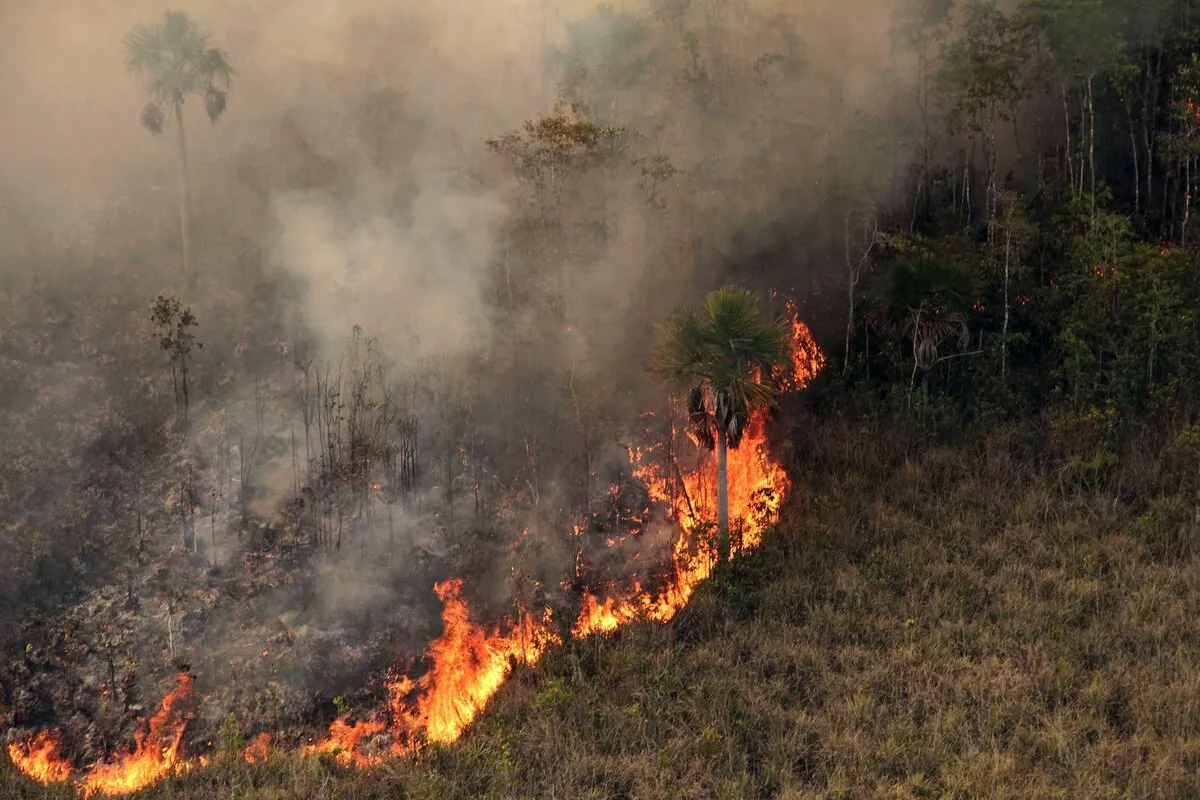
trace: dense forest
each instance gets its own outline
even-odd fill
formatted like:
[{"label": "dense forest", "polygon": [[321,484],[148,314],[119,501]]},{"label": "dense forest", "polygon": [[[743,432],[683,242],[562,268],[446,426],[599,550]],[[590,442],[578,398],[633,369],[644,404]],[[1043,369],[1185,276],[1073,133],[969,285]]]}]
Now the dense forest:
[{"label": "dense forest", "polygon": [[[146,790],[151,796],[674,797],[1188,797],[1199,791],[1200,735],[1193,718],[1200,510],[1200,224],[1191,219],[1200,177],[1200,7],[1187,0],[850,0],[654,0],[615,4],[389,4],[359,0],[334,13],[203,1],[181,14],[139,0],[109,18],[74,0],[55,11],[7,9],[7,66],[23,75],[0,161],[0,713],[13,766],[0,766],[0,797]],[[664,351],[677,378],[696,378],[694,352],[673,331],[721,325],[720,302],[763,326],[728,337],[734,394],[660,381]]]}]

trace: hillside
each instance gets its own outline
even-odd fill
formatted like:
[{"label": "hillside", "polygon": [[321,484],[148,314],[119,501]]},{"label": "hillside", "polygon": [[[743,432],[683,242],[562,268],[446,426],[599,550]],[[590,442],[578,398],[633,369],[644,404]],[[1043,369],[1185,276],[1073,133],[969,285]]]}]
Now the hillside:
[{"label": "hillside", "polygon": [[1200,256],[1193,208],[1200,177],[1200,8],[1195,0],[631,0],[617,4],[567,0],[355,0],[318,4],[200,0],[166,13],[155,0],[59,0],[0,9],[11,114],[0,138],[0,794],[120,796],[506,797],[1196,797],[1197,545],[1200,522]]},{"label": "hillside", "polygon": [[[1199,791],[1200,735],[1193,707],[1199,680],[1200,561],[1191,495],[1153,488],[1169,481],[1159,453],[1133,448],[1102,486],[1082,486],[1064,471],[1065,458],[1033,423],[1016,423],[942,442],[896,424],[804,420],[791,432],[797,475],[806,476],[766,547],[705,586],[687,609],[668,625],[639,624],[611,638],[593,637],[553,649],[534,670],[519,671],[461,741],[376,770],[347,770],[326,759],[273,755],[268,765],[245,765],[240,758],[139,794],[163,798],[574,797],[617,798],[1127,797],[1186,798]],[[0,797],[58,797],[6,772]]]}]

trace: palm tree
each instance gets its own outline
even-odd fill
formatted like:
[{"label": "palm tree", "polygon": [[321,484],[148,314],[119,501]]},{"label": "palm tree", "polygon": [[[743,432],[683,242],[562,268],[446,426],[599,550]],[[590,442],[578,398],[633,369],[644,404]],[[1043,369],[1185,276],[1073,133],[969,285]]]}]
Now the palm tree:
[{"label": "palm tree", "polygon": [[224,52],[209,45],[210,35],[182,12],[167,11],[161,23],[155,25],[139,24],[125,38],[126,63],[131,70],[147,77],[150,98],[141,115],[141,123],[154,135],[162,134],[168,113],[175,119],[181,174],[181,215],[183,266],[195,286],[196,275],[191,265],[189,187],[186,140],[183,121],[184,102],[189,95],[202,97],[208,117],[214,123],[223,115],[233,71]]},{"label": "palm tree", "polygon": [[691,429],[701,443],[718,454],[718,560],[728,561],[730,553],[727,448],[738,448],[752,413],[772,404],[777,390],[770,380],[773,369],[787,361],[791,327],[784,321],[770,321],[761,314],[756,295],[750,290],[730,286],[709,293],[699,313],[687,308],[676,312],[660,329],[660,342],[654,358],[654,371],[663,381],[690,388],[688,408]]},{"label": "palm tree", "polygon": [[909,391],[915,384],[917,373],[927,374],[935,365],[949,356],[940,355],[940,348],[948,341],[953,341],[960,351],[965,350],[969,339],[967,311],[980,290],[974,274],[967,269],[928,253],[895,263],[877,292],[874,305],[865,316],[865,321],[870,330],[887,339],[910,342],[913,365]]}]

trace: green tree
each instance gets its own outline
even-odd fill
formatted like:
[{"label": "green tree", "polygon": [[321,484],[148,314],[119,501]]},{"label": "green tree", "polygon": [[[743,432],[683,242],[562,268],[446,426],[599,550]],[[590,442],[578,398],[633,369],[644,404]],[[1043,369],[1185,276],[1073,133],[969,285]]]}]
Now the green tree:
[{"label": "green tree", "polygon": [[[915,388],[917,374],[927,375],[939,363],[951,357],[940,355],[940,349],[946,341],[955,341],[961,353],[967,347],[970,333],[967,321],[967,311],[979,292],[979,281],[971,271],[927,252],[895,262],[876,292],[874,303],[864,318],[870,330],[892,343],[909,345],[912,362],[909,391]],[[903,362],[903,350],[894,351],[896,359]]]},{"label": "green tree", "polygon": [[654,372],[666,382],[690,388],[689,413],[692,430],[703,444],[717,453],[718,475],[718,559],[727,562],[730,552],[727,449],[739,447],[751,414],[773,403],[776,390],[769,377],[775,367],[787,362],[790,328],[786,322],[763,318],[756,295],[751,290],[730,286],[709,293],[699,313],[691,309],[680,309],[660,329],[660,342],[654,356]]},{"label": "green tree", "polygon": [[970,220],[969,175],[975,139],[982,139],[986,170],[985,217],[989,222],[996,216],[998,191],[998,130],[1001,123],[1013,122],[1019,105],[1028,95],[1027,81],[1023,70],[1027,46],[1023,31],[990,0],[972,0],[966,4],[963,35],[944,49],[942,66],[937,78],[938,87],[949,108],[952,127],[964,137],[964,212]]},{"label": "green tree", "polygon": [[[1049,61],[1045,68],[1051,81],[1057,84],[1063,105],[1067,151],[1067,167],[1074,189],[1082,194],[1088,188],[1091,219],[1094,224],[1096,212],[1096,139],[1095,78],[1118,66],[1125,44],[1121,30],[1122,22],[1113,3],[1104,0],[1031,0],[1022,7],[1027,30],[1042,44],[1042,50]],[[1071,116],[1069,97],[1074,92],[1078,92],[1080,109],[1079,126],[1079,164],[1076,172],[1070,142]]]},{"label": "green tree", "polygon": [[223,115],[233,72],[225,52],[209,45],[210,35],[182,12],[167,11],[160,24],[139,24],[124,39],[127,66],[133,71],[147,78],[150,99],[141,115],[142,125],[155,135],[162,134],[168,113],[175,119],[181,178],[181,218],[183,265],[194,286],[196,275],[191,263],[190,220],[190,193],[183,111],[187,96],[202,97],[208,117],[214,123]]}]

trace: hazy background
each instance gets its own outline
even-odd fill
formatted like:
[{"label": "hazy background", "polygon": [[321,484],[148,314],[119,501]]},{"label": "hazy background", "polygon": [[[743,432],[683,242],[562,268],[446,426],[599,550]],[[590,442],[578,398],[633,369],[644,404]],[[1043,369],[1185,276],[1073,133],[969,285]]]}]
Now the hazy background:
[{"label": "hazy background", "polygon": [[[888,202],[912,155],[900,142],[913,119],[911,61],[896,54],[891,0],[786,3],[667,0],[611,7],[582,2],[196,2],[178,7],[211,32],[236,69],[226,115],[212,126],[195,98],[186,107],[198,291],[188,291],[179,266],[178,167],[172,123],[158,139],[139,126],[145,84],[125,68],[121,38],[138,22],[158,22],[165,6],[143,0],[58,0],[0,5],[0,72],[9,76],[0,133],[0,274],[18,333],[40,331],[49,318],[71,330],[39,358],[63,373],[30,367],[20,380],[61,390],[58,399],[18,394],[6,401],[10,424],[44,449],[9,441],[0,457],[43,459],[56,483],[26,476],[28,492],[10,494],[16,553],[42,546],[37,574],[13,576],[4,639],[14,637],[25,585],[69,586],[69,612],[84,628],[124,603],[112,655],[131,648],[162,677],[172,671],[164,647],[166,606],[179,609],[181,647],[223,693],[208,717],[243,706],[262,719],[280,696],[299,697],[294,717],[328,711],[304,691],[348,692],[365,673],[412,654],[439,629],[431,581],[464,573],[504,610],[518,564],[553,594],[574,568],[570,529],[620,476],[639,413],[661,407],[665,394],[645,376],[654,325],[673,307],[731,279],[805,300],[817,330],[837,331],[842,227],[834,196]],[[336,367],[357,324],[421,424],[422,485],[404,509],[358,521],[356,538],[294,579],[250,564],[252,552],[295,528],[301,512],[278,511],[295,495],[298,360]],[[588,170],[538,191],[484,144],[555,108],[563,98],[600,124],[626,126],[619,149]],[[140,403],[163,403],[164,356],[155,348],[145,310],[160,290],[183,296],[199,316],[194,426],[181,443],[154,427]],[[250,531],[235,518],[230,451],[245,455],[256,429],[266,435],[253,476],[255,524]],[[179,552],[180,475],[195,484],[199,556]],[[92,712],[99,699],[49,699],[19,723]],[[63,498],[95,495],[107,510],[86,526],[49,524],[77,510]],[[153,555],[131,554],[132,511],[144,504]],[[104,660],[94,654],[73,666],[84,689],[104,679]],[[642,170],[664,160],[673,166],[657,184]],[[298,654],[275,662],[280,634]],[[221,569],[208,571],[210,533]]]}]

